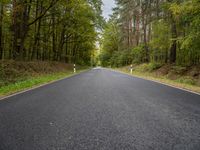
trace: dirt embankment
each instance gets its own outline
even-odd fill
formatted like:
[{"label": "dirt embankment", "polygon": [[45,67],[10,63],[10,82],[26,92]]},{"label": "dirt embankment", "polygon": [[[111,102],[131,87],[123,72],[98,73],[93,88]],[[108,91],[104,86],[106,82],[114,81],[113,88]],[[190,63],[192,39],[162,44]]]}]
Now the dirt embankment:
[{"label": "dirt embankment", "polygon": [[69,64],[62,63],[56,62],[42,62],[38,61],[34,62],[28,62],[10,61],[0,61],[0,86],[4,86],[8,84],[17,82],[18,81],[22,81],[28,78],[45,74],[51,74],[59,72],[63,72],[72,71],[73,69],[73,65]]}]

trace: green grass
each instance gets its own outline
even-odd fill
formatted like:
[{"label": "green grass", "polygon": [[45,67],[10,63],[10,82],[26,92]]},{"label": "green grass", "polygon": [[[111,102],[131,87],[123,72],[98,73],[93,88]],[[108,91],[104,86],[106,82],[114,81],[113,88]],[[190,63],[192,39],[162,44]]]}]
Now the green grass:
[{"label": "green grass", "polygon": [[[67,77],[74,75],[74,73],[72,72],[59,72],[61,73],[57,73],[51,74],[41,75],[37,77],[31,77],[28,79],[23,80],[25,81],[18,81],[15,83],[10,84],[2,87],[0,87],[0,97],[1,97],[12,94],[18,92],[35,87],[54,81]],[[81,70],[81,71],[76,72],[79,73],[85,70]]]}]

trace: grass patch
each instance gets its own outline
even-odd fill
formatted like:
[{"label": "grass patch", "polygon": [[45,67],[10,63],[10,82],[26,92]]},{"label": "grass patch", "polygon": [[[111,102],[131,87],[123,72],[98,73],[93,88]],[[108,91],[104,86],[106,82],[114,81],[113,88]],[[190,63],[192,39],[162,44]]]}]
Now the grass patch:
[{"label": "grass patch", "polygon": [[[73,74],[75,73],[67,71],[69,72],[64,72],[48,74],[42,75],[35,77],[31,77],[22,81],[18,81],[14,83],[9,84],[5,86],[0,87],[0,97],[2,97],[8,95],[31,88],[44,84],[61,79],[67,77],[72,76],[70,75],[75,75]],[[84,71],[84,68],[83,70],[76,72],[79,73],[81,72]]]},{"label": "grass patch", "polygon": [[148,72],[146,71],[150,72],[155,71],[153,70],[159,69],[162,65],[163,64],[155,63],[151,63],[147,64],[143,64],[139,65],[136,67],[135,66],[135,71],[140,72]]},{"label": "grass patch", "polygon": [[[3,61],[0,61],[0,87],[3,87],[11,84],[16,83],[27,80],[34,77],[38,77],[44,75],[55,74],[61,72],[71,71],[73,70],[73,66],[72,64],[68,64],[55,62],[42,62],[38,61],[28,62],[12,61],[7,60]],[[80,69],[82,69],[81,67]]]}]

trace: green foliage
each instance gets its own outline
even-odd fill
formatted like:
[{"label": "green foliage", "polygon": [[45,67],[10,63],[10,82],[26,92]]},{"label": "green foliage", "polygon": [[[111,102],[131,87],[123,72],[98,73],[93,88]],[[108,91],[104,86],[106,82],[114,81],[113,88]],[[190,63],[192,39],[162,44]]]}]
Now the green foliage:
[{"label": "green foliage", "polygon": [[149,71],[153,71],[159,69],[161,67],[162,67],[163,64],[159,63],[149,63]]},{"label": "green foliage", "polygon": [[[29,88],[56,80],[66,77],[70,75],[74,74],[73,69],[73,65],[71,64],[62,63],[58,62],[48,62],[36,61],[30,62],[14,61],[10,61],[6,60],[4,61],[0,61],[0,97],[5,94],[9,94]],[[76,68],[78,73],[79,72],[87,69],[90,67],[85,66],[81,66],[77,65]]]},{"label": "green foliage", "polygon": [[151,55],[151,60],[155,62],[165,62],[168,58],[169,51],[168,53],[168,51],[170,47],[171,42],[170,39],[170,28],[168,23],[163,20],[158,20],[153,23],[152,40],[150,41]]},{"label": "green foliage", "polygon": [[3,53],[2,58],[0,56],[0,59],[12,59],[24,61],[40,60],[41,61],[59,61],[69,63],[90,64],[91,60],[91,56],[96,47],[98,32],[102,27],[104,23],[101,10],[102,2],[101,0],[75,0],[77,1],[69,0],[70,1],[62,0],[55,0],[43,1],[39,0],[17,1],[13,1],[3,0],[3,5],[0,5],[3,9],[3,13],[0,11],[2,18],[2,22],[0,19],[0,31],[3,30],[2,35],[0,32],[0,54]]},{"label": "green foliage", "polygon": [[187,72],[187,67],[177,66],[173,66],[171,71],[176,74],[183,74],[186,70]]},{"label": "green foliage", "polygon": [[106,24],[105,31],[102,36],[101,45],[102,43],[101,48],[101,52],[100,59],[102,63],[103,66],[108,66],[114,64],[112,63],[111,62],[111,58],[112,56],[115,57],[116,53],[119,49],[119,31],[117,25],[116,27],[116,22],[114,22],[111,20]]},{"label": "green foliage", "polygon": [[73,73],[71,72],[60,72],[62,73],[58,73],[46,75],[42,75],[37,77],[33,77],[28,79],[26,79],[22,81],[18,81],[12,84],[10,84],[6,86],[1,86],[0,89],[0,96],[2,96],[10,94],[27,89],[28,88],[30,88],[47,83],[64,78],[68,76],[73,75]]},{"label": "green foliage", "polygon": [[110,66],[110,63],[111,55],[106,52],[102,52],[100,56],[99,56],[101,61],[101,65],[105,67],[108,66]]},{"label": "green foliage", "polygon": [[196,82],[193,78],[189,77],[182,77],[180,78],[179,78],[175,81],[177,82],[191,85],[196,85]]},{"label": "green foliage", "polygon": [[179,55],[178,56],[177,62],[178,64],[187,66],[192,65],[199,64],[200,58],[200,45],[199,41],[200,37],[200,25],[199,27],[200,21],[200,2],[197,0],[191,0],[187,1],[182,2],[184,3],[178,4],[172,4],[170,8],[174,15],[175,13],[176,15],[176,16],[179,20],[178,19],[179,26],[183,27],[181,29],[185,31],[185,35],[184,36],[182,35],[181,34],[179,42],[180,44],[180,49],[178,52]]},{"label": "green foliage", "polygon": [[151,72],[160,68],[161,66],[162,68],[162,64],[158,63],[147,63],[149,64],[145,63],[140,65],[135,69],[135,70],[139,72]]},{"label": "green foliage", "polygon": [[145,49],[144,45],[140,45],[134,48],[133,49],[131,53],[132,59],[133,59],[133,63],[140,63],[144,62],[146,56],[145,53]]},{"label": "green foliage", "polygon": [[119,42],[114,42],[112,35],[116,32],[112,29],[105,28],[103,32],[102,43],[102,55],[107,59],[101,59],[102,64],[114,66],[120,66],[129,64],[134,63],[153,63],[158,64],[171,63],[182,66],[200,65],[200,41],[199,43],[200,36],[200,1],[198,0],[177,1],[177,0],[166,1],[162,0],[158,1],[152,1],[120,0],[116,0],[117,6],[114,10],[111,20],[113,21],[116,29],[117,29],[117,34],[114,34],[114,38]]},{"label": "green foliage", "polygon": [[128,50],[124,50],[126,51],[116,51],[111,58],[110,61],[112,67],[120,67],[126,65],[127,65],[131,62],[130,51]]}]

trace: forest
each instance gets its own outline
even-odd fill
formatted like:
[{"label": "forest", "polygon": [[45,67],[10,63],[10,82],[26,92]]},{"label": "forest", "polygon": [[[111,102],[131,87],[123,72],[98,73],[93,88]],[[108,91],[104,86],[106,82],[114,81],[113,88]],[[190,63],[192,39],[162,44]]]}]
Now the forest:
[{"label": "forest", "polygon": [[129,65],[133,63],[139,64],[142,63],[167,64],[172,64],[180,66],[185,66],[200,65],[200,0],[115,0],[117,6],[113,9],[113,13],[110,19],[107,23],[101,39],[101,52],[100,59],[103,66],[108,66],[117,67]]},{"label": "forest", "polygon": [[102,4],[101,0],[27,0],[1,0],[0,5],[0,60],[11,60],[27,62],[28,61],[55,61],[67,63],[75,63],[85,65],[90,64],[91,58],[96,47],[95,43],[98,36],[97,30],[100,28],[103,21],[101,6]]}]

